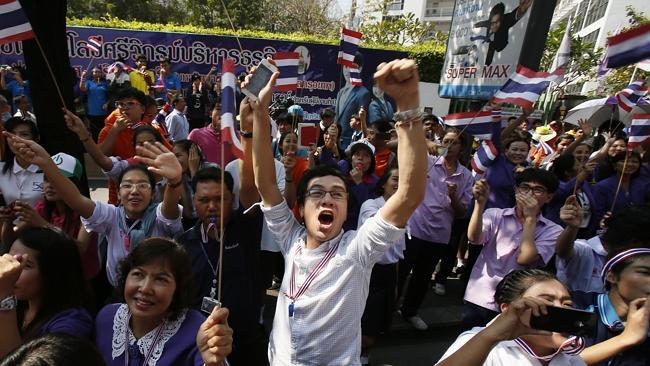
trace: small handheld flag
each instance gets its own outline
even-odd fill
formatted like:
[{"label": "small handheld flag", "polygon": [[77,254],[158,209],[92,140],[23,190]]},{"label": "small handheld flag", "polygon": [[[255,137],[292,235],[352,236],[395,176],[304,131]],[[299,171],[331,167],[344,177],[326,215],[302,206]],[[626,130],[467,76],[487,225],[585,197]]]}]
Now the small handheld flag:
[{"label": "small handheld flag", "polygon": [[616,68],[632,64],[643,60],[650,57],[650,22],[637,27],[610,37],[608,37],[607,58],[607,66],[610,68]]},{"label": "small handheld flag", "polygon": [[445,126],[450,127],[454,127],[464,129],[467,133],[472,135],[479,139],[490,139],[494,130],[493,123],[500,123],[500,120],[496,122],[493,118],[494,116],[492,111],[482,111],[477,113],[473,112],[466,112],[451,114],[447,115],[444,119]]},{"label": "small handheld flag", "polygon": [[533,105],[548,86],[551,81],[555,81],[560,76],[564,75],[564,70],[561,68],[556,70],[552,73],[542,72],[536,72],[520,65],[518,65],[515,73],[508,79],[504,85],[492,98],[492,103],[511,103],[526,108],[532,108]]},{"label": "small handheld flag", "polygon": [[363,84],[361,77],[360,71],[357,65],[353,64],[349,71],[350,71],[350,84],[354,86],[362,86]]},{"label": "small handheld flag", "polygon": [[235,96],[235,81],[236,79],[234,74],[235,66],[233,59],[226,59],[223,61],[221,91],[221,133],[223,137],[223,141],[228,141],[230,144],[232,149],[232,153],[239,158],[243,160],[243,148],[239,137],[235,127],[235,116],[236,110],[235,105],[236,101]]},{"label": "small handheld flag", "polygon": [[280,75],[276,83],[276,90],[283,92],[297,90],[297,83],[299,59],[300,55],[298,52],[276,52],[273,58],[280,73]]},{"label": "small handheld flag", "polygon": [[645,82],[644,80],[639,80],[633,82],[623,90],[616,94],[616,98],[618,102],[619,107],[629,113],[637,104],[643,104],[644,101],[643,98],[648,92],[648,88],[644,86]]},{"label": "small handheld flag", "polygon": [[86,49],[87,48],[94,52],[98,53],[103,45],[103,41],[99,38],[95,36],[90,36],[86,45]]},{"label": "small handheld flag", "polygon": [[632,148],[646,143],[650,143],[650,114],[637,114],[633,116],[631,125],[629,129],[628,140],[628,147]]},{"label": "small handheld flag", "polygon": [[16,0],[4,0],[0,2],[0,44],[15,42],[35,38],[35,35],[30,23],[23,10],[20,3]]},{"label": "small handheld flag", "polygon": [[499,154],[498,149],[494,145],[491,140],[483,140],[472,158],[471,163],[473,171],[473,175],[476,177],[482,176],[487,170],[494,162]]},{"label": "small handheld flag", "polygon": [[362,37],[362,34],[358,32],[344,28],[341,28],[341,35],[340,46],[338,54],[337,64],[339,64],[350,67],[354,67],[354,60],[355,54],[358,48],[358,45]]}]

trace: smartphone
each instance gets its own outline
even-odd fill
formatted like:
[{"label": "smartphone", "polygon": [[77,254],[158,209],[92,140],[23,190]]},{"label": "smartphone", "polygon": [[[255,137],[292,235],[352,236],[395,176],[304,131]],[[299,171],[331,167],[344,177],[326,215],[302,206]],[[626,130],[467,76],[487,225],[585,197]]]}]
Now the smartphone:
[{"label": "smartphone", "polygon": [[565,334],[580,336],[592,334],[597,324],[597,318],[594,312],[570,308],[550,306],[547,306],[548,313],[537,317],[531,316],[530,324],[532,328]]},{"label": "smartphone", "polygon": [[251,78],[247,86],[242,89],[242,94],[243,93],[252,100],[256,101],[260,92],[267,84],[271,77],[273,73],[278,71],[277,67],[269,62],[267,59],[263,59],[257,67],[255,72]]},{"label": "smartphone", "polygon": [[320,127],[313,123],[298,123],[298,144],[299,149],[309,149],[311,144],[317,144],[319,139],[320,131]]}]

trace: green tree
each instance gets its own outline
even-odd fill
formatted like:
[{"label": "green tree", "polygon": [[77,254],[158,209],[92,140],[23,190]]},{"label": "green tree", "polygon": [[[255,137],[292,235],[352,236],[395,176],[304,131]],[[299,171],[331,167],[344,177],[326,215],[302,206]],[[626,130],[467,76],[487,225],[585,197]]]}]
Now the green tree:
[{"label": "green tree", "polygon": [[266,0],[263,11],[265,15],[260,18],[261,23],[266,30],[283,33],[297,33],[327,37],[337,36],[340,28],[343,24],[343,20],[331,17],[330,14],[332,9],[336,4],[336,0]]}]

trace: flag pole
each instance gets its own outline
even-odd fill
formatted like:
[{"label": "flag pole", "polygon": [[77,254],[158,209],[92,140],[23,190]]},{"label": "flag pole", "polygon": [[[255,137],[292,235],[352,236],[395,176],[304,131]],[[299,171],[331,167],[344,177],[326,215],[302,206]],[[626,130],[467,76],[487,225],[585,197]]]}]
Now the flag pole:
[{"label": "flag pole", "polygon": [[38,37],[34,31],[34,38],[47,67],[53,82],[56,90],[60,99],[62,107],[66,107],[66,104],[59,85],[53,72],[52,68],[44,51]]},{"label": "flag pole", "polygon": [[619,194],[622,183],[623,178],[625,174],[626,167],[628,162],[628,158],[631,152],[626,149],[626,155],[624,161],[622,170],[621,175],[618,181],[617,187],[615,193],[612,204],[609,211],[612,213],[616,204],[617,198]]},{"label": "flag pole", "polygon": [[638,68],[638,67],[635,63],[635,69],[634,67],[633,71],[629,84],[632,84],[635,78],[636,73]]}]

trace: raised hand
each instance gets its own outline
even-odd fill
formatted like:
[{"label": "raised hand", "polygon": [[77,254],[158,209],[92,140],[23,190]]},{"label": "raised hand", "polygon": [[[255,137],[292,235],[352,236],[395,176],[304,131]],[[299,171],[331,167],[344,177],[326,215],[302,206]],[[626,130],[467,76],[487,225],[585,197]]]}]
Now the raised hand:
[{"label": "raised hand", "polygon": [[18,256],[13,256],[9,254],[0,255],[0,299],[3,299],[13,293],[14,286],[20,276],[24,262],[26,258],[26,255]]},{"label": "raised hand", "polygon": [[222,366],[226,357],[232,352],[232,336],[233,332],[227,322],[229,312],[227,308],[222,308],[216,307],[200,327],[196,337],[196,345],[206,366]]},{"label": "raised hand", "polygon": [[582,221],[582,209],[578,203],[575,195],[570,195],[566,200],[564,206],[561,207],[560,212],[560,219],[569,226],[575,227],[579,227]]},{"label": "raised hand", "polygon": [[245,97],[240,104],[240,130],[250,132],[253,130],[253,110],[249,98]]},{"label": "raised hand", "polygon": [[76,134],[81,140],[85,140],[88,136],[88,132],[84,123],[80,118],[66,108],[62,108],[64,115],[64,119],[66,123],[67,128]]},{"label": "raised hand", "polygon": [[296,160],[295,157],[290,154],[285,154],[282,158],[282,162],[284,166],[285,170],[287,174],[288,175],[292,174],[294,168],[296,164]]},{"label": "raised hand", "polygon": [[482,205],[486,205],[489,195],[490,189],[489,185],[485,179],[480,179],[482,180],[477,181],[472,188],[472,192],[474,197],[478,204]]},{"label": "raised hand", "polygon": [[355,167],[350,170],[349,174],[355,184],[360,184],[362,181],[363,176],[363,172],[361,168],[357,167]]},{"label": "raised hand", "polygon": [[192,145],[189,150],[188,162],[188,166],[190,174],[193,177],[198,171],[200,167],[200,155],[198,150],[199,148],[197,144],[192,144]]},{"label": "raised hand", "polygon": [[170,184],[174,184],[180,181],[182,173],[182,168],[176,156],[171,152],[160,142],[156,142],[152,144],[146,141],[143,146],[137,146],[136,151],[138,155],[135,156],[136,160],[148,166],[148,169],[152,172],[167,179]]},{"label": "raised hand", "polygon": [[404,111],[417,108],[419,107],[419,92],[418,88],[419,76],[416,63],[412,60],[406,59],[392,61],[388,63],[383,63],[378,66],[374,76],[377,85],[396,101],[398,111]]},{"label": "raised hand", "polygon": [[578,122],[580,129],[578,132],[579,134],[581,129],[582,132],[582,136],[590,136],[592,132],[593,129],[590,123],[585,119],[579,119]]},{"label": "raised hand", "polygon": [[[257,101],[248,100],[248,104],[252,107],[250,108],[255,112],[262,112],[262,109],[266,113],[271,101],[273,93],[273,88],[275,85],[276,81],[280,74],[279,70],[278,72],[273,73],[269,81],[265,87],[259,93]],[[240,88],[245,88],[248,84],[255,73],[257,67],[253,67]],[[270,63],[275,65],[275,62],[271,59],[267,59]]]},{"label": "raised hand", "polygon": [[34,141],[30,140],[26,140],[19,137],[6,131],[2,132],[7,138],[7,142],[13,147],[13,151],[15,151],[17,156],[21,157],[24,161],[30,164],[34,164],[42,168],[45,163],[52,162],[49,153],[44,148]]}]

